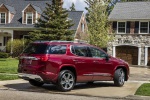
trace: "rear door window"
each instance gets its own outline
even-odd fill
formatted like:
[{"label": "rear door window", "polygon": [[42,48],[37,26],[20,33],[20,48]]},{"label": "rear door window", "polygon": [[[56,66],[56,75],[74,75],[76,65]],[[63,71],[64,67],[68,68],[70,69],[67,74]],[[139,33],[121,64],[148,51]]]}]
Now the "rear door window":
[{"label": "rear door window", "polygon": [[86,46],[79,46],[75,45],[71,47],[71,52],[76,55],[81,56],[88,57],[88,51]]},{"label": "rear door window", "polygon": [[50,45],[49,48],[49,52],[47,53],[52,54],[66,54],[66,50],[67,46],[65,45]]}]

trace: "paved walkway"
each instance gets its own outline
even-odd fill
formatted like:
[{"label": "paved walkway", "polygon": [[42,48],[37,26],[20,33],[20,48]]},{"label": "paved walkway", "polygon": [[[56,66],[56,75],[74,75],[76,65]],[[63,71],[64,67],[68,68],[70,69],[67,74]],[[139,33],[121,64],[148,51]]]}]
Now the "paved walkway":
[{"label": "paved walkway", "polygon": [[57,91],[56,87],[53,85],[45,85],[41,88],[35,87],[30,85],[28,82],[21,79],[17,80],[7,81],[0,81],[0,89],[7,89],[28,91],[42,92],[50,93],[63,94],[78,95],[102,97],[120,98],[126,98],[124,99],[134,98],[130,100],[134,100],[136,98],[139,100],[143,100],[138,98],[147,98],[144,100],[150,100],[150,97],[148,97],[134,96],[134,95],[136,91],[141,85],[141,84],[145,83],[149,83],[150,81],[150,69],[137,67],[130,67],[130,71],[131,73],[129,81],[125,83],[126,84],[122,87],[118,87],[114,86],[113,82],[95,82],[95,83],[91,85],[83,83],[81,84],[77,84],[73,90],[69,92],[61,92]]}]

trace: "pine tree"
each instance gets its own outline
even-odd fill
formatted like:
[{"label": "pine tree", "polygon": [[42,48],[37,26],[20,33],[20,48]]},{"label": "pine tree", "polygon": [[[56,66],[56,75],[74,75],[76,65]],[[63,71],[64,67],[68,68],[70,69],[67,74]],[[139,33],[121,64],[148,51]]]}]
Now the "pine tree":
[{"label": "pine tree", "polygon": [[88,22],[88,26],[89,40],[90,44],[92,44],[96,46],[102,47],[106,47],[109,39],[110,39],[108,35],[108,19],[107,8],[108,2],[101,0],[87,0],[85,1],[89,7],[85,9],[89,10],[88,11],[88,17],[87,15]]},{"label": "pine tree", "polygon": [[73,26],[72,20],[68,19],[68,17],[67,10],[63,9],[62,6],[63,2],[62,4],[61,0],[52,0],[52,4],[50,4],[46,3],[47,6],[46,7],[42,14],[40,19],[38,19],[38,23],[35,24],[35,26],[37,29],[32,32],[29,33],[30,37],[30,38],[32,41],[39,40],[71,40],[73,39],[73,35],[74,31],[73,30],[69,30],[70,27]]},{"label": "pine tree", "polygon": [[76,11],[75,6],[75,4],[73,2],[70,8],[70,11]]}]

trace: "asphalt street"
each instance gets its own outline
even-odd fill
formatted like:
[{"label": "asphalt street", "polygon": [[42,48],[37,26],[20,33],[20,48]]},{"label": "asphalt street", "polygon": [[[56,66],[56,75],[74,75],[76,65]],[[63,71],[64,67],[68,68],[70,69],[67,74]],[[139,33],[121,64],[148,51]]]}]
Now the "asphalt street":
[{"label": "asphalt street", "polygon": [[131,73],[129,81],[125,83],[126,84],[122,87],[115,87],[113,83],[114,82],[95,82],[93,85],[84,83],[78,84],[77,84],[73,90],[69,92],[59,92],[56,87],[55,85],[49,84],[45,84],[44,86],[40,87],[36,87],[31,85],[26,81],[22,80],[4,81],[0,81],[0,100],[150,100],[150,97],[136,96],[134,96],[134,94],[139,86],[143,83],[148,82],[150,81],[149,76],[150,78],[150,69],[146,68],[135,67],[131,67]]}]

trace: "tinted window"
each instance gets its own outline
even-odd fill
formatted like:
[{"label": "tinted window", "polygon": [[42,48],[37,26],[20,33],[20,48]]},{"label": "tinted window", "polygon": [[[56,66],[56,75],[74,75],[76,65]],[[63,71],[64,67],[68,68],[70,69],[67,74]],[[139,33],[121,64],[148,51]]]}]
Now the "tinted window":
[{"label": "tinted window", "polygon": [[72,46],[71,50],[72,48],[71,52],[72,51],[73,54],[80,56],[88,57],[88,52],[87,47],[83,46]]},{"label": "tinted window", "polygon": [[32,54],[46,54],[47,45],[45,44],[30,44],[23,52],[23,53]]},{"label": "tinted window", "polygon": [[49,48],[49,54],[65,54],[66,52],[66,45],[50,45]]},{"label": "tinted window", "polygon": [[107,55],[105,55],[107,54],[102,51],[96,48],[90,47],[91,57],[96,58],[106,58]]}]

